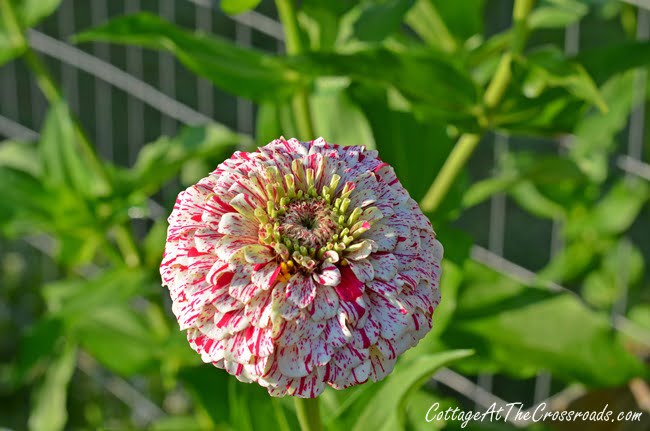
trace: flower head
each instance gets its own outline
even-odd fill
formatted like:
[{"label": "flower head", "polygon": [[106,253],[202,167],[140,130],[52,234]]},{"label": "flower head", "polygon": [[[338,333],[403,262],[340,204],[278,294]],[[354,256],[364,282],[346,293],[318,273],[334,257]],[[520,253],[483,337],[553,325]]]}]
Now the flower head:
[{"label": "flower head", "polygon": [[432,314],[439,301],[440,262],[443,250],[429,222],[399,182],[392,168],[378,158],[378,153],[360,146],[342,147],[326,143],[322,138],[309,143],[280,138],[252,153],[237,152],[197,184],[180,193],[169,221],[167,244],[161,268],[162,280],[169,289],[175,314],[193,349],[209,362],[246,382],[257,382],[275,396],[316,397],[328,384],[338,390],[370,380],[380,380],[392,371],[397,356],[414,345],[432,328]]}]

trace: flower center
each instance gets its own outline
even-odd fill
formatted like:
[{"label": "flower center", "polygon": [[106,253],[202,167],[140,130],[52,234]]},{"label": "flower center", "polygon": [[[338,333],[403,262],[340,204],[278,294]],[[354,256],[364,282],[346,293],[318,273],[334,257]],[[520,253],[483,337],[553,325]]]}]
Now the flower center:
[{"label": "flower center", "polygon": [[309,199],[290,202],[286,205],[284,214],[278,218],[279,225],[278,229],[283,241],[288,241],[311,250],[317,250],[327,244],[331,239],[333,235],[337,233],[339,229],[329,205],[323,199]]}]

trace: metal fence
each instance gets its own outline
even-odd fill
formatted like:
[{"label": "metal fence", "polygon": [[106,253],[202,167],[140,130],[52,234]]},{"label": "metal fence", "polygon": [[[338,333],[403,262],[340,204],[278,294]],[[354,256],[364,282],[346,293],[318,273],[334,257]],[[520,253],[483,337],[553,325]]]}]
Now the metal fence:
[{"label": "metal fence", "polygon": [[[272,4],[264,1],[258,11],[232,17],[219,12],[217,2],[210,0],[126,0],[119,2],[108,0],[65,0],[55,15],[28,34],[35,50],[44,55],[62,83],[65,96],[94,141],[101,156],[118,164],[131,165],[143,144],[162,134],[174,135],[180,125],[206,123],[215,120],[225,124],[244,134],[252,134],[254,130],[254,107],[251,102],[220,92],[204,79],[196,77],[184,69],[169,54],[145,52],[139,48],[110,47],[104,44],[75,46],[67,38],[78,31],[103,22],[112,16],[144,10],[156,13],[173,22],[230,38],[239,44],[281,53],[284,48],[282,28],[275,18]],[[0,67],[0,136],[18,140],[35,140],[45,115],[46,104],[34,81],[18,61]],[[503,257],[510,207],[506,196],[498,193],[490,200],[486,244],[472,246],[471,258],[524,283],[536,281],[535,273]],[[79,369],[99,381],[114,395],[131,407],[134,420],[143,424],[164,414],[162,410],[127,381],[105,372],[88,355],[81,355]],[[459,393],[480,408],[487,408],[493,403],[506,405],[492,374],[469,378],[444,368],[432,380]],[[626,153],[618,157],[617,166],[628,174],[650,180],[650,166],[642,160],[645,111],[645,101],[635,107],[629,121]],[[531,382],[534,394],[531,409],[541,401],[566,403],[583,392],[576,386],[567,386],[552,396],[552,375],[543,371]],[[613,309],[612,325],[650,346],[650,335],[633,330],[633,325],[625,317],[627,298],[624,294]],[[650,3],[643,0],[628,0],[638,7],[638,39],[647,40],[650,34]],[[580,23],[566,28],[564,48],[567,53],[574,54],[580,50]],[[496,134],[494,138],[494,164],[498,162],[509,149],[509,136]],[[549,239],[551,257],[562,249],[559,224],[554,222]],[[641,95],[646,93],[647,71],[639,71],[636,89]],[[42,269],[47,280],[57,276],[54,266],[46,263]],[[550,282],[547,288],[559,291],[570,291],[559,285]],[[49,250],[41,243],[31,243],[45,253]],[[527,425],[522,421],[513,423],[518,426]],[[125,105],[127,110],[115,109]]]}]

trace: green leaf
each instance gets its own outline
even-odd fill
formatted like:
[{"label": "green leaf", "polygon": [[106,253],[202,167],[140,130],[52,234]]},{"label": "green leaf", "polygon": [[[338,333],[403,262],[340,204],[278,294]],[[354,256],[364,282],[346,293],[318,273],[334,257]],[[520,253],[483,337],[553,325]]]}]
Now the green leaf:
[{"label": "green leaf", "polygon": [[483,20],[484,0],[457,0],[452,2],[443,0],[419,0],[406,16],[406,21],[428,45],[446,52],[454,52],[465,41],[475,35],[483,33]]},{"label": "green leaf", "polygon": [[590,240],[571,241],[566,247],[562,248],[538,274],[540,280],[546,280],[561,283],[572,281],[576,279],[584,273],[595,260],[600,249],[605,246],[604,243]]},{"label": "green leaf", "polygon": [[229,420],[230,404],[230,400],[227,390],[229,380],[233,378],[224,371],[216,368],[210,364],[202,364],[199,366],[181,369],[178,374],[178,377],[188,391],[194,398],[197,405],[201,407],[210,418],[215,427],[221,427],[226,428]]},{"label": "green leaf", "polygon": [[24,232],[34,232],[36,226],[41,227],[52,224],[51,209],[55,207],[57,202],[56,197],[45,188],[38,179],[25,172],[8,167],[0,166],[0,203],[0,230],[7,235],[14,235]]},{"label": "green leaf", "polygon": [[141,371],[160,357],[162,343],[155,336],[144,318],[134,310],[125,304],[123,305],[109,305],[95,309],[92,313],[86,314],[83,320],[77,321],[74,328],[74,336],[78,339],[81,346],[97,360],[109,369],[121,375],[129,376]]},{"label": "green leaf", "polygon": [[404,407],[408,396],[420,387],[440,368],[451,362],[468,356],[473,353],[469,350],[457,350],[418,357],[407,363],[400,363],[391,374],[383,381],[375,384],[377,387],[372,398],[364,404],[364,409],[360,412],[353,431],[368,430],[392,430],[397,429],[399,425],[404,423]]},{"label": "green leaf", "polygon": [[6,141],[0,144],[0,166],[4,166],[28,173],[35,177],[39,177],[42,172],[42,163],[36,147],[30,143]]},{"label": "green leaf", "polygon": [[312,112],[314,127],[317,135],[325,137],[327,141],[342,145],[364,145],[370,149],[376,148],[372,130],[364,114],[350,99],[346,92],[348,84],[345,79],[318,79],[315,89],[310,98],[310,105],[315,108]]},{"label": "green leaf", "polygon": [[342,18],[340,39],[343,43],[351,41],[370,42],[381,42],[389,35],[399,29],[400,24],[405,14],[415,2],[415,0],[385,0],[381,1],[371,1],[363,2],[354,8]]},{"label": "green leaf", "polygon": [[598,84],[605,82],[612,77],[617,74],[634,68],[647,66],[650,62],[650,41],[630,41],[594,49],[582,51],[573,59],[584,66],[584,67]]},{"label": "green leaf", "polygon": [[232,15],[243,13],[251,10],[258,6],[261,0],[221,0],[220,5],[221,9],[226,13]]},{"label": "green leaf", "polygon": [[627,126],[629,114],[633,106],[638,102],[639,96],[635,89],[635,73],[631,71],[624,74],[618,75],[607,81],[601,88],[603,97],[609,108],[608,113],[592,112],[578,120],[574,131],[575,139],[573,139],[569,148],[569,155],[580,167],[583,172],[597,182],[603,182],[607,176],[609,155],[616,149],[618,133]]},{"label": "green leaf", "polygon": [[62,317],[68,326],[74,326],[83,322],[99,310],[112,305],[124,304],[135,295],[155,292],[155,285],[144,271],[127,269],[116,269],[111,271],[106,271],[97,277],[89,280],[71,279],[66,279],[47,284],[43,287],[42,292],[49,311],[51,315]]},{"label": "green leaf", "polygon": [[650,196],[650,188],[647,183],[641,180],[631,178],[622,180],[616,183],[596,206],[586,220],[582,221],[579,226],[571,227],[572,231],[576,231],[580,230],[593,232],[599,235],[614,235],[619,234],[627,230],[636,219],[638,215]]},{"label": "green leaf", "polygon": [[377,91],[370,87],[364,86],[353,86],[350,90],[350,94],[355,103],[359,105],[367,117],[373,132],[377,149],[382,159],[393,166],[400,181],[416,201],[422,197],[435,177],[436,173],[442,166],[453,146],[453,141],[448,137],[444,125],[434,121],[421,121],[415,118],[412,113],[392,108],[389,98],[384,91]]},{"label": "green leaf", "polygon": [[[140,191],[146,195],[150,195],[158,191],[163,184],[176,176],[184,165],[191,160],[212,160],[216,165],[232,154],[238,144],[248,142],[243,136],[239,135],[220,125],[213,124],[211,125],[185,128],[178,136],[173,138],[163,137],[152,143],[145,145],[140,152],[136,161],[129,173],[131,189]],[[210,171],[205,171],[201,177],[207,176]]]},{"label": "green leaf", "polygon": [[32,326],[22,335],[16,359],[16,377],[20,382],[28,379],[54,354],[63,334],[63,326],[60,319],[52,318],[42,318]]},{"label": "green leaf", "polygon": [[576,380],[592,386],[610,386],[623,384],[632,378],[644,374],[644,366],[622,346],[619,335],[611,328],[608,316],[591,311],[573,294],[552,292],[546,289],[524,286],[476,263],[468,263],[465,269],[466,282],[460,289],[454,321],[443,334],[442,338],[446,345],[455,348],[469,345],[476,349],[478,357],[489,361],[497,367],[491,371],[499,371],[522,377],[530,376],[541,370],[548,370],[555,376],[571,381]]},{"label": "green leaf", "polygon": [[116,18],[101,26],[78,35],[75,40],[79,42],[98,41],[144,46],[148,48],[168,51],[173,54],[187,67],[194,72],[208,79],[228,92],[255,100],[281,99],[288,98],[298,89],[305,85],[305,81],[296,73],[288,69],[280,58],[252,49],[237,46],[223,39],[199,33],[194,33],[180,28],[152,14],[141,13],[133,15]]},{"label": "green leaf", "polygon": [[76,347],[68,345],[64,350],[50,365],[41,384],[33,394],[31,401],[32,408],[30,414],[28,422],[28,429],[31,431],[58,431],[64,429],[67,419],[66,399],[67,397],[67,387],[74,371],[76,363]]},{"label": "green leaf", "polygon": [[582,2],[574,0],[547,0],[541,2],[539,6],[532,11],[529,17],[528,22],[531,29],[554,28],[564,28],[582,19],[589,11],[589,7]]},{"label": "green leaf", "polygon": [[523,92],[527,97],[535,98],[546,88],[560,87],[565,89],[571,94],[596,106],[603,112],[607,112],[608,108],[594,82],[581,64],[569,61],[560,50],[552,46],[547,46],[536,50],[528,54],[526,61],[528,71],[527,76],[523,84]]},{"label": "green leaf", "polygon": [[338,76],[346,76],[355,81],[383,90],[390,88],[396,88],[404,99],[432,117],[443,118],[453,121],[473,122],[473,109],[477,101],[477,90],[473,82],[466,72],[459,67],[451,56],[430,51],[410,49],[394,50],[387,48],[369,48],[352,53],[342,54],[327,52],[320,52],[287,58],[289,66],[302,74],[315,77]]},{"label": "green leaf", "polygon": [[[62,0],[8,0],[13,6],[21,31],[38,24],[44,18],[56,10]],[[16,44],[17,37],[11,34],[5,24],[5,17],[6,11],[0,10],[0,65],[22,54],[25,47]]]},{"label": "green leaf", "polygon": [[89,156],[79,144],[74,124],[67,105],[63,102],[59,102],[51,107],[45,120],[45,124],[40,139],[39,150],[43,163],[44,173],[48,183],[54,186],[65,186],[86,196],[99,194],[105,190],[106,184],[99,178],[98,173],[93,171]]}]

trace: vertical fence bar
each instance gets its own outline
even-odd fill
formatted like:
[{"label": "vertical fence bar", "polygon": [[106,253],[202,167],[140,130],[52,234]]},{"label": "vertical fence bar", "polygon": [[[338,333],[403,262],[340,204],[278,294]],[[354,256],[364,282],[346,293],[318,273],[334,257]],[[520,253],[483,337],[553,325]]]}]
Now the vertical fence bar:
[{"label": "vertical fence bar", "polygon": [[[636,71],[634,90],[634,107],[630,116],[627,149],[628,157],[639,161],[643,161],[643,152],[645,125],[645,98],[647,83],[647,69],[640,69]],[[616,320],[618,316],[624,316],[628,308],[629,284],[629,274],[622,270],[617,279],[618,289],[620,290],[618,300],[613,304],[611,319]],[[637,14],[637,30],[636,34],[637,40],[643,41],[648,40],[650,33],[650,11],[639,7]],[[622,260],[627,260],[629,252],[625,246],[618,250],[623,256],[618,257]],[[627,176],[629,179],[630,175],[628,172]]]},{"label": "vertical fence bar", "polygon": [[[245,99],[238,97],[236,102],[237,116],[237,128],[240,133],[250,134],[254,131],[253,107],[252,103]],[[252,31],[249,26],[237,23],[235,25],[235,39],[238,44],[249,48],[252,44]]]},{"label": "vertical fence bar", "polygon": [[[61,71],[61,79],[64,96],[72,111],[79,112],[79,108],[78,73],[76,68],[61,61],[60,65]],[[75,33],[75,11],[72,4],[68,5],[64,3],[57,11],[57,30],[59,39],[64,40]]]},{"label": "vertical fence bar", "polygon": [[[212,84],[206,78],[197,77],[197,100],[198,110],[205,115],[211,118],[214,116],[214,93]],[[195,3],[196,23],[198,29],[206,33],[212,33],[212,27],[213,23],[212,16],[213,12],[211,8],[201,4]]]},{"label": "vertical fence bar", "polygon": [[[171,54],[165,53],[159,53],[159,61],[158,65],[159,71],[159,84],[162,92],[173,98],[176,96],[175,75],[175,67],[174,58]],[[159,11],[161,16],[169,21],[174,22],[175,18],[175,2],[170,0],[159,2]],[[176,122],[173,118],[163,115],[161,121],[161,130],[164,135],[174,135],[176,131]]]},{"label": "vertical fence bar", "polygon": [[[505,193],[497,193],[491,197],[490,204],[488,250],[502,257],[504,253],[504,248],[506,221],[506,197]],[[498,168],[502,163],[508,151],[509,143],[509,136],[498,133],[494,137],[494,153],[493,160],[494,166]],[[489,392],[493,392],[493,375],[489,373],[478,374],[477,381],[478,388]],[[477,403],[476,408],[481,408]]]},{"label": "vertical fence bar", "polygon": [[[131,165],[135,160],[140,147],[142,144],[144,136],[143,130],[144,124],[144,107],[142,102],[132,97],[127,92],[127,144],[128,164]],[[143,66],[142,50],[138,47],[126,47],[126,68],[128,72],[138,78],[142,78]],[[140,10],[140,0],[125,0],[125,12],[129,13],[133,13]]]},{"label": "vertical fence bar", "polygon": [[2,100],[1,109],[2,114],[19,123],[19,115],[18,102],[19,98],[15,63],[11,62],[4,65],[0,71],[0,100]]},{"label": "vertical fence bar", "polygon": [[[98,151],[103,158],[114,161],[113,138],[112,99],[112,94],[110,85],[97,77],[94,80],[95,131],[96,129],[95,140]],[[92,25],[97,26],[108,19],[107,0],[93,0],[90,4],[90,8]],[[110,49],[108,45],[104,43],[94,43],[92,49],[93,54],[97,57],[105,61],[110,62]]]}]

